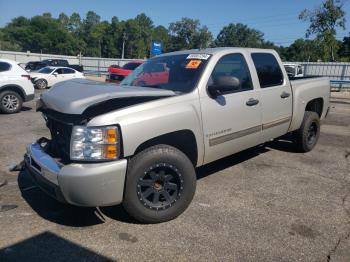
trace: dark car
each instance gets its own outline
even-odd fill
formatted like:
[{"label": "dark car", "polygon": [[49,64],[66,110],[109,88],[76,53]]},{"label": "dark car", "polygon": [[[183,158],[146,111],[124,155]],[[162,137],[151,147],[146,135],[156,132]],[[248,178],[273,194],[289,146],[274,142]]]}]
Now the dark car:
[{"label": "dark car", "polygon": [[64,67],[69,67],[81,72],[83,71],[83,66],[76,64],[68,64],[70,63],[66,60],[62,59],[45,59],[47,60],[37,61],[32,61],[26,64],[25,70],[30,71],[36,71],[47,66]]},{"label": "dark car", "polygon": [[26,64],[25,69],[27,71],[36,71],[41,69],[42,68],[46,67],[46,64],[40,61],[31,61]]}]

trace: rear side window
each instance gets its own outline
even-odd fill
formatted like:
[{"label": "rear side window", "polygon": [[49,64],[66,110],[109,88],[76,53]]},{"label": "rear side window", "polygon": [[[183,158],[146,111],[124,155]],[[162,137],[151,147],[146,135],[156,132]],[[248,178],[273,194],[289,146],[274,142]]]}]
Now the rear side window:
[{"label": "rear side window", "polygon": [[261,88],[265,88],[269,87],[276,86],[283,84],[283,75],[280,67],[274,55],[273,55],[269,53],[254,53],[251,55],[256,68]]},{"label": "rear side window", "polygon": [[66,68],[63,69],[63,74],[73,74],[76,72],[74,70]]},{"label": "rear side window", "polygon": [[0,72],[2,72],[9,71],[11,67],[11,65],[7,63],[3,62],[0,62]]},{"label": "rear side window", "polygon": [[67,66],[68,65],[68,61],[66,60],[56,60],[56,64],[60,66]]},{"label": "rear side window", "polygon": [[63,69],[61,68],[58,69],[57,68],[55,72],[59,74],[64,74]]}]

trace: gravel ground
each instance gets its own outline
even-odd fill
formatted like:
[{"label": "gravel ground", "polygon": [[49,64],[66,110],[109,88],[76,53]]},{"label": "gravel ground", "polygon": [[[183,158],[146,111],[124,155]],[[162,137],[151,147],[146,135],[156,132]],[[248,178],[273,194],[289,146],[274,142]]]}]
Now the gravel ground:
[{"label": "gravel ground", "polygon": [[332,112],[323,124],[319,143],[312,152],[305,154],[296,153],[289,143],[281,141],[272,142],[220,160],[197,170],[198,180],[196,195],[188,210],[176,220],[156,225],[141,225],[132,220],[120,206],[101,209],[105,219],[101,221],[94,208],[80,208],[61,204],[48,197],[37,188],[26,172],[10,172],[9,169],[21,161],[27,144],[48,133],[40,114],[35,112],[34,102],[26,103],[22,113],[11,115],[0,115],[0,218],[0,261],[135,261],[139,260],[182,261],[350,261],[350,93],[332,93]]}]

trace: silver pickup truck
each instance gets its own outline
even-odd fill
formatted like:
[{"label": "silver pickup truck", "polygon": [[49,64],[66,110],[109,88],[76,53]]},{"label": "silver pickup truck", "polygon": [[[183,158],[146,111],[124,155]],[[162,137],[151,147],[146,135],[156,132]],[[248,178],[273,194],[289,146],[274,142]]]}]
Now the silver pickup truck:
[{"label": "silver pickup truck", "polygon": [[55,199],[79,206],[107,206],[121,203],[131,216],[143,223],[157,223],[175,218],[187,208],[194,196],[196,185],[196,168],[224,157],[290,133],[299,152],[308,152],[316,145],[320,132],[320,120],[326,117],[329,109],[330,86],[328,78],[313,78],[290,81],[277,53],[273,50],[234,48],[213,48],[169,53],[149,59],[121,82],[120,86],[81,79],[62,82],[43,94],[37,104],[37,110],[42,112],[52,138],[42,138],[27,147],[25,158],[26,168],[41,188]]}]

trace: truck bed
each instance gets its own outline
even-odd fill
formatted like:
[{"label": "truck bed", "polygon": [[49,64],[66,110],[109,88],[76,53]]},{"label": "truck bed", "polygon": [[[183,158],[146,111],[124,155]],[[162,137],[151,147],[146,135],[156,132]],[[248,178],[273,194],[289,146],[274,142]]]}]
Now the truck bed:
[{"label": "truck bed", "polygon": [[[305,77],[297,79],[290,81],[293,93],[293,114],[292,121],[288,132],[293,131],[299,128],[302,122],[304,115],[305,109],[307,105],[306,102],[315,99],[322,99],[323,103],[323,108],[322,113],[320,116],[320,121],[325,117],[327,110],[329,106],[330,82],[328,77]],[[315,98],[315,94],[319,94],[319,97]]]}]

